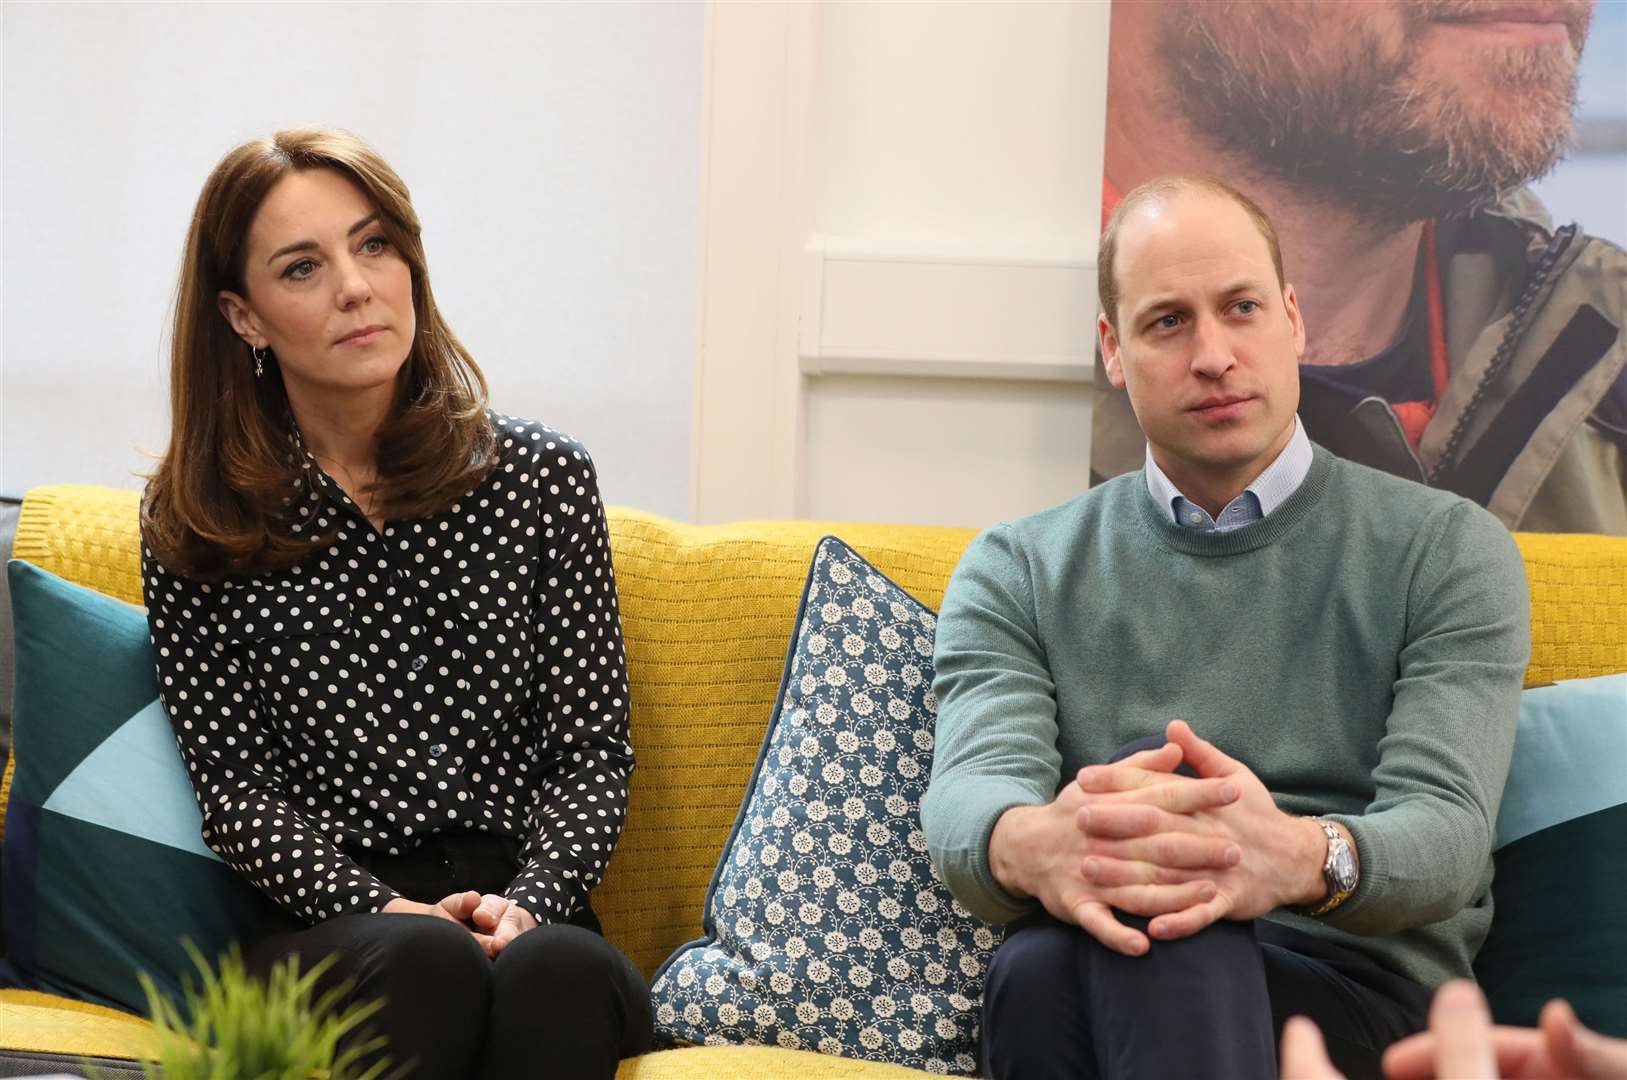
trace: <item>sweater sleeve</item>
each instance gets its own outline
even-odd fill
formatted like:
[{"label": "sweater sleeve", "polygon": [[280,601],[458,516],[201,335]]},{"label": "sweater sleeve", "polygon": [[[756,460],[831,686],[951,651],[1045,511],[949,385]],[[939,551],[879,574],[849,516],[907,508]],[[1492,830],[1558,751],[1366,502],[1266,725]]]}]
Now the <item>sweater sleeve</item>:
[{"label": "sweater sleeve", "polygon": [[932,777],[920,811],[933,865],[956,898],[973,914],[992,922],[1008,922],[1034,909],[1037,902],[1013,897],[994,880],[989,863],[989,841],[996,822],[1006,810],[1019,805],[1042,805],[1054,798],[1060,775],[1055,689],[1038,626],[1035,606],[1023,556],[1006,525],[981,534],[962,557],[946,592],[936,631],[934,692],[939,701]]},{"label": "sweater sleeve", "polygon": [[212,596],[212,587],[184,579],[163,568],[144,545],[142,578],[161,701],[166,709],[202,815],[201,838],[223,861],[286,910],[312,924],[336,915],[379,910],[398,894],[351,860],[323,829],[289,804],[284,743],[270,728],[252,675],[226,642],[196,633]]},{"label": "sweater sleeve", "polygon": [[1362,875],[1355,893],[1326,919],[1332,926],[1361,935],[1384,935],[1446,919],[1476,901],[1487,887],[1495,822],[1512,755],[1522,685],[1531,650],[1528,585],[1521,556],[1507,530],[1488,513],[1465,500],[1442,512],[1427,535],[1407,596],[1407,634],[1400,655],[1392,705],[1374,774],[1375,798],[1361,815],[1335,815],[1355,836]]},{"label": "sweater sleeve", "polygon": [[578,445],[562,442],[555,459],[543,467],[542,485],[564,493],[566,502],[543,537],[545,547],[533,608],[539,662],[534,675],[532,731],[545,776],[536,795],[519,861],[522,869],[504,894],[542,922],[561,922],[587,905],[589,892],[599,883],[624,823],[634,759],[629,736],[629,688],[608,528],[591,459]]}]

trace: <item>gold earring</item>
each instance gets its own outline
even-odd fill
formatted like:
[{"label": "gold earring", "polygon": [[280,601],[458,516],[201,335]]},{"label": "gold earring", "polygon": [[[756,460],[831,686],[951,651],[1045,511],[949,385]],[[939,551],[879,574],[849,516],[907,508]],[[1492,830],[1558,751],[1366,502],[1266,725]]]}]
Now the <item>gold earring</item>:
[{"label": "gold earring", "polygon": [[251,346],[251,354],[254,358],[255,362],[255,374],[258,378],[263,375],[265,357],[269,354],[269,349],[256,348]]}]

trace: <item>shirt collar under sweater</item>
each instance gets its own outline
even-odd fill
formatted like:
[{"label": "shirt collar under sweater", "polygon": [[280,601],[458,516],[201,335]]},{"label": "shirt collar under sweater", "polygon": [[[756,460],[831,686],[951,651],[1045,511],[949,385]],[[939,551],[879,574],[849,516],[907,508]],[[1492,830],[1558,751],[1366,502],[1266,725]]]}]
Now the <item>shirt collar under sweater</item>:
[{"label": "shirt collar under sweater", "polygon": [[1139,483],[1140,496],[1137,500],[1144,528],[1167,549],[1191,555],[1220,557],[1241,554],[1269,545],[1284,537],[1313,512],[1327,490],[1340,461],[1324,448],[1311,443],[1312,457],[1309,471],[1293,493],[1277,507],[1272,514],[1245,527],[1227,531],[1194,529],[1174,523],[1167,506],[1159,506],[1145,483]]},{"label": "shirt collar under sweater", "polygon": [[1310,470],[1312,458],[1312,446],[1296,414],[1290,440],[1272,463],[1214,518],[1183,495],[1155,462],[1149,445],[1146,452],[1145,471],[1147,488],[1172,523],[1205,531],[1228,531],[1248,525],[1270,514],[1296,491]]}]

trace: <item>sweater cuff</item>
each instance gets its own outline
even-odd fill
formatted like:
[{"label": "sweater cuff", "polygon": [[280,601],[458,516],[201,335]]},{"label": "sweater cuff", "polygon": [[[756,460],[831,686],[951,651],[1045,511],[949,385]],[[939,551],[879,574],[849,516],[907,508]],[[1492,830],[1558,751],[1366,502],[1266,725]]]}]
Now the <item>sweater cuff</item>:
[{"label": "sweater cuff", "polygon": [[1391,869],[1387,845],[1380,829],[1369,827],[1373,824],[1361,815],[1329,814],[1321,816],[1345,826],[1354,839],[1359,863],[1359,877],[1356,889],[1339,907],[1329,914],[1326,921],[1334,925],[1347,921],[1357,921],[1369,905],[1385,895],[1390,884]]},{"label": "sweater cuff", "polygon": [[1036,910],[1038,900],[1015,897],[996,881],[990,864],[989,853],[993,831],[1000,817],[1008,810],[1018,806],[1044,805],[1047,800],[1018,782],[1002,778],[985,780],[956,791],[955,801],[965,807],[954,833],[960,843],[949,843],[935,858],[945,883],[958,901],[974,916],[994,924],[1010,923]]}]

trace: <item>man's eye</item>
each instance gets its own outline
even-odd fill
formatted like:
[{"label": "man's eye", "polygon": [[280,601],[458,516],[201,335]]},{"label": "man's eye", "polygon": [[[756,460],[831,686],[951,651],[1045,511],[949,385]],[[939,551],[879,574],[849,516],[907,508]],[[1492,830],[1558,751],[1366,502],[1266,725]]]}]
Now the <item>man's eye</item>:
[{"label": "man's eye", "polygon": [[1243,315],[1249,315],[1257,311],[1259,306],[1258,302],[1251,300],[1242,300],[1236,306],[1236,310]]},{"label": "man's eye", "polygon": [[283,277],[294,280],[301,280],[309,276],[315,270],[315,263],[308,259],[302,259],[288,266],[283,273]]},{"label": "man's eye", "polygon": [[1168,314],[1156,320],[1154,324],[1155,328],[1162,329],[1172,329],[1179,325],[1179,316],[1172,314]]}]

